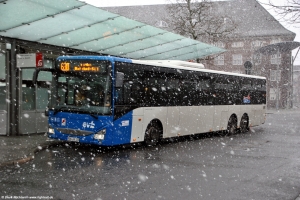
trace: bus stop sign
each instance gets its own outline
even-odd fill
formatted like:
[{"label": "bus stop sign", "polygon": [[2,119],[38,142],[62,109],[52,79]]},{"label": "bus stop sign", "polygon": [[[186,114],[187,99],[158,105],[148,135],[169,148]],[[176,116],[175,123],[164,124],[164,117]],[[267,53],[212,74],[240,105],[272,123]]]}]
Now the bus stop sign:
[{"label": "bus stop sign", "polygon": [[40,67],[43,67],[43,54],[41,53],[35,53],[31,54],[17,54],[17,67],[22,68]]}]

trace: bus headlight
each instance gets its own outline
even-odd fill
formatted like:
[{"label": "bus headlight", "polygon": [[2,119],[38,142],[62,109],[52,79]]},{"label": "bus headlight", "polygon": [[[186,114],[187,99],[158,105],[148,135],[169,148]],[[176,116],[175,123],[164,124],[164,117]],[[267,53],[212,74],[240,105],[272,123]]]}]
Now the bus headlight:
[{"label": "bus headlight", "polygon": [[50,134],[54,134],[54,128],[50,127],[48,129],[48,133]]},{"label": "bus headlight", "polygon": [[94,135],[94,139],[101,140],[103,140],[106,133],[106,129],[104,129],[98,132]]}]

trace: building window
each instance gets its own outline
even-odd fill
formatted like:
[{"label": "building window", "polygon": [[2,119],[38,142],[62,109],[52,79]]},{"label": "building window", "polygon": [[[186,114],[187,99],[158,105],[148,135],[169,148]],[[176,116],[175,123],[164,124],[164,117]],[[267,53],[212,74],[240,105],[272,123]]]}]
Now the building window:
[{"label": "building window", "polygon": [[280,81],[281,79],[281,70],[270,70],[270,81]]},{"label": "building window", "polygon": [[258,40],[254,41],[252,43],[253,48],[254,47],[261,47],[263,42]]},{"label": "building window", "polygon": [[168,27],[168,24],[164,21],[157,21],[155,24],[156,27]]},{"label": "building window", "polygon": [[281,64],[281,54],[275,54],[271,55],[271,56],[270,60],[271,64]]},{"label": "building window", "polygon": [[261,59],[262,57],[260,53],[259,54],[255,54],[254,57],[254,63],[257,65],[261,64]]},{"label": "building window", "polygon": [[214,58],[214,64],[217,65],[224,65],[224,55],[220,55]]},{"label": "building window", "polygon": [[[277,95],[277,89],[275,88],[270,88],[270,94],[269,92],[270,97],[270,100],[276,100],[277,98],[276,99]],[[278,95],[278,96],[280,100],[280,92]]]},{"label": "building window", "polygon": [[225,46],[225,44],[224,43],[219,41],[220,42],[216,42],[212,44],[217,47],[224,48]]},{"label": "building window", "polygon": [[234,48],[237,48],[245,46],[244,45],[244,43],[242,42],[233,42],[231,46]]},{"label": "building window", "polygon": [[242,60],[242,55],[240,54],[234,54],[236,55],[232,55],[233,59],[233,65],[242,65],[243,61]]},{"label": "building window", "polygon": [[281,41],[281,39],[279,37],[278,39],[274,39],[270,41],[270,44],[274,44],[282,42]]}]

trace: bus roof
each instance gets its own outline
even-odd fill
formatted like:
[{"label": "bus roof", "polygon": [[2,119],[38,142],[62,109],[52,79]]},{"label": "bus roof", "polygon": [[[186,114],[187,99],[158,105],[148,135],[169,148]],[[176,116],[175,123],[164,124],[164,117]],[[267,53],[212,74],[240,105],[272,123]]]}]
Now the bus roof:
[{"label": "bus roof", "polygon": [[112,56],[103,56],[87,55],[78,55],[74,56],[60,56],[56,59],[59,60],[71,60],[69,59],[78,60],[83,60],[81,59],[90,60],[107,60],[113,62],[117,61],[118,62],[125,62],[132,63],[132,61],[131,59],[118,57]]},{"label": "bus roof", "polygon": [[[171,62],[169,63],[164,61],[164,62],[155,61],[149,60],[132,60],[132,63],[148,65],[154,66],[158,66],[162,67],[178,69],[203,72],[218,74],[221,74],[235,76],[246,77],[260,79],[266,79],[266,78],[261,76],[249,75],[237,73],[221,71],[206,69],[205,70],[204,65],[202,69],[201,66],[203,64],[197,64],[195,63],[193,64],[200,65],[200,67],[192,66],[186,66],[181,63],[186,61],[181,61],[176,64],[175,62]],[[187,61],[186,63],[188,63]]]},{"label": "bus roof", "polygon": [[176,60],[137,60],[112,56],[99,56],[83,55],[79,55],[77,56],[60,56],[56,59],[59,60],[67,60],[71,59],[78,60],[84,59],[89,60],[107,60],[113,62],[122,62],[140,64],[144,65],[157,66],[168,68],[172,68],[177,69],[195,71],[204,72],[217,74],[221,74],[235,76],[246,77],[260,79],[266,79],[265,77],[259,76],[242,74],[230,72],[221,71],[215,70],[205,69],[203,64]]}]

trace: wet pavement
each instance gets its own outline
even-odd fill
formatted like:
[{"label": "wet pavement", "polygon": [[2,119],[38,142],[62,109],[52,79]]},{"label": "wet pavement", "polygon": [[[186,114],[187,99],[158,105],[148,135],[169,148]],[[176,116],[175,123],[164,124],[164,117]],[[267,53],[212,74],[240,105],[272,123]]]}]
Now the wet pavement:
[{"label": "wet pavement", "polygon": [[22,164],[27,162],[33,159],[36,153],[42,150],[50,147],[55,146],[61,142],[57,141],[52,141],[48,139],[45,135],[46,134],[31,134],[33,135],[13,136],[0,136],[0,167],[4,167],[5,166]]},{"label": "wet pavement", "polygon": [[[122,148],[101,148],[84,145],[77,145],[70,143],[57,143],[49,141],[42,135],[0,138],[1,148],[10,149],[10,155],[0,157],[2,160],[8,158],[11,163],[13,158],[24,159],[34,156],[34,160],[24,163],[0,168],[0,196],[18,195],[29,196],[41,196],[56,199],[189,199],[283,199],[299,200],[300,190],[300,112],[288,110],[284,112],[270,111],[266,123],[261,126],[252,128],[249,133],[230,136],[223,136],[213,135],[191,138],[186,138],[177,142],[165,142],[155,147],[145,147],[141,146]],[[19,158],[16,153],[20,153]]]}]

